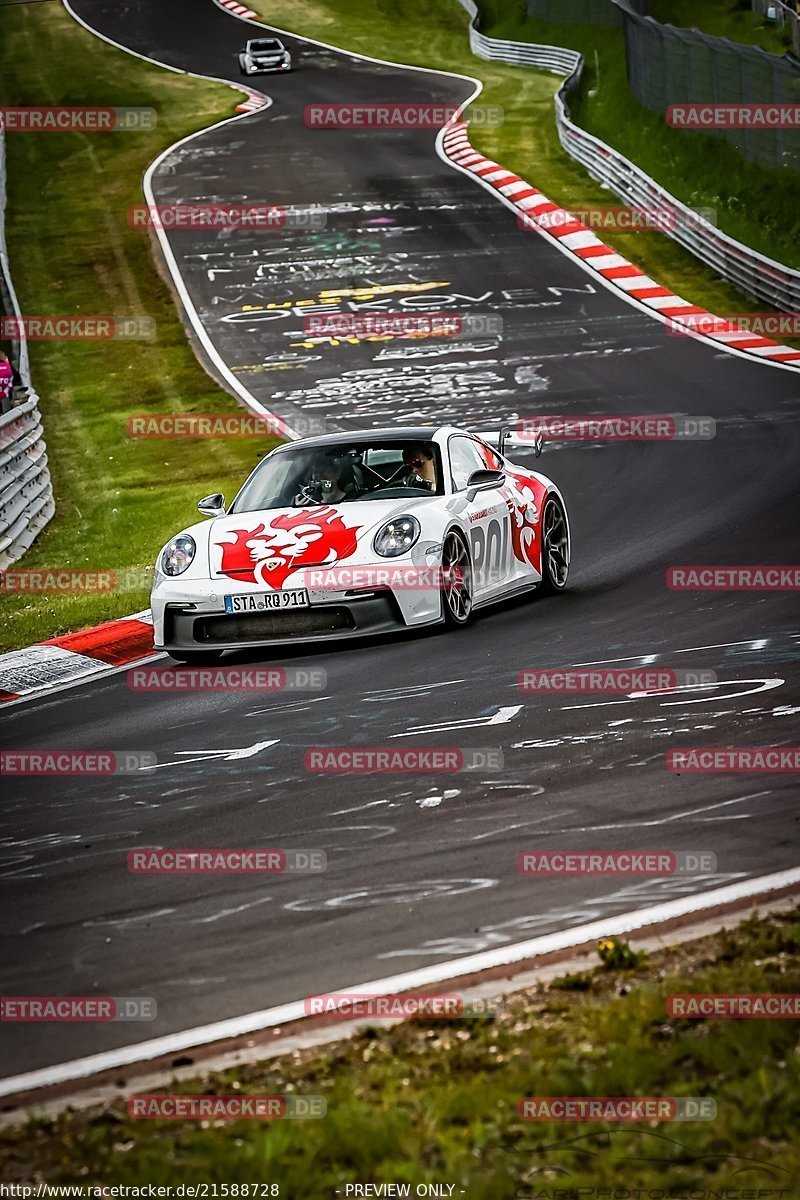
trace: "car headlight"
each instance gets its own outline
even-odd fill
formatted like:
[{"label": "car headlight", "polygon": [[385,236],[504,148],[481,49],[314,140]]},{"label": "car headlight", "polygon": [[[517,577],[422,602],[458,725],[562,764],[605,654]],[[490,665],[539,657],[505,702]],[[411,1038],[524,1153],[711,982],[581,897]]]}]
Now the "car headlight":
[{"label": "car headlight", "polygon": [[194,539],[189,534],[181,534],[172,539],[162,552],[160,566],[165,575],[173,577],[182,574],[189,566],[195,557],[196,547]]},{"label": "car headlight", "polygon": [[383,526],[375,536],[373,544],[376,553],[383,557],[396,557],[408,551],[416,542],[420,535],[420,524],[413,516],[405,515],[392,519]]}]

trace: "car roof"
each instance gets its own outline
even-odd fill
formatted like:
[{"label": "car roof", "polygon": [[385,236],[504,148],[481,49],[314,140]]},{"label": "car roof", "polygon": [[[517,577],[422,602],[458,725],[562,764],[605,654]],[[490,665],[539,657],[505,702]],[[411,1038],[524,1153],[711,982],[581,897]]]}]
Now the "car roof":
[{"label": "car roof", "polygon": [[446,427],[435,425],[426,426],[379,428],[340,432],[300,439],[277,448],[278,451],[300,446],[304,447],[324,447],[350,443],[364,440],[400,442],[432,441]]}]

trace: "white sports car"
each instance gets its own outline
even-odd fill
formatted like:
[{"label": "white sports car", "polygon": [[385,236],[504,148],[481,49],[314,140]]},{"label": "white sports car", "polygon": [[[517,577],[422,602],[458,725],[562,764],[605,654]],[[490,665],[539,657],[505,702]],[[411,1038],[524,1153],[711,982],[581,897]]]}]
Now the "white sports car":
[{"label": "white sports car", "polygon": [[265,38],[249,39],[244,50],[239,55],[240,72],[245,75],[290,71],[292,67],[291,55],[279,38]]},{"label": "white sports car", "polygon": [[225,650],[385,633],[436,624],[464,625],[477,608],[530,589],[559,593],[566,586],[570,554],[569,524],[563,496],[545,475],[512,464],[504,455],[510,430],[478,435],[453,427],[424,426],[324,435],[278,446],[259,463],[227,509],[219,493],[199,501],[198,509],[212,520],[196,524],[173,537],[157,556],[151,600],[156,646],[184,662],[215,658]]}]

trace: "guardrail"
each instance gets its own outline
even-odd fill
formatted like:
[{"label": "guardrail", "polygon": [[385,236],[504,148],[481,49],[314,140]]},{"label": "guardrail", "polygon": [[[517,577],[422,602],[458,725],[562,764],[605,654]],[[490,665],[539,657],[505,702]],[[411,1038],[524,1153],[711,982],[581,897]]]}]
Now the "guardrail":
[{"label": "guardrail", "polygon": [[36,392],[30,391],[19,405],[0,416],[0,569],[4,569],[21,557],[51,518],[55,509]]},{"label": "guardrail", "polygon": [[[13,389],[10,403],[0,415],[0,570],[5,569],[22,556],[54,514],[55,506],[39,409],[39,399],[31,384],[26,341],[15,343],[16,364],[23,382],[22,386]],[[10,273],[5,236],[6,172],[4,133],[0,129],[0,312],[20,318],[20,312]]]},{"label": "guardrail", "polygon": [[477,56],[490,61],[499,61],[515,65],[527,65],[561,74],[569,74],[576,68],[581,57],[578,52],[565,48],[489,38],[480,33],[475,27],[478,10],[474,0],[458,0],[470,17],[469,31],[470,47],[473,53]]},{"label": "guardrail", "polygon": [[459,0],[470,17],[469,29],[470,47],[478,57],[511,65],[525,65],[568,76],[555,96],[556,123],[560,142],[567,153],[584,166],[591,176],[607,186],[628,205],[639,210],[667,208],[676,214],[672,227],[664,229],[666,233],[747,295],[783,311],[793,313],[800,311],[800,271],[771,259],[730,237],[684,204],[623,155],[573,122],[570,117],[568,99],[580,86],[584,62],[579,52],[563,48],[489,38],[474,28],[478,10],[473,0]]}]

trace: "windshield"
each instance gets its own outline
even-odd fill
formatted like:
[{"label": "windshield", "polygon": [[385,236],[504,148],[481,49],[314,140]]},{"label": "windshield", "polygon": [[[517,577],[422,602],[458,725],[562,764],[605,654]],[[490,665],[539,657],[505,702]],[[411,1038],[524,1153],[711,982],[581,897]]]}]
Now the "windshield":
[{"label": "windshield", "polygon": [[280,50],[283,46],[278,40],[272,39],[251,41],[250,45],[251,51],[259,52]]},{"label": "windshield", "polygon": [[351,444],[343,442],[327,446],[287,448],[277,451],[264,460],[245,484],[230,509],[230,513],[290,507],[296,507],[443,494],[442,475],[439,448],[431,441],[386,442],[360,440]]}]

